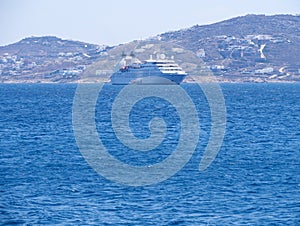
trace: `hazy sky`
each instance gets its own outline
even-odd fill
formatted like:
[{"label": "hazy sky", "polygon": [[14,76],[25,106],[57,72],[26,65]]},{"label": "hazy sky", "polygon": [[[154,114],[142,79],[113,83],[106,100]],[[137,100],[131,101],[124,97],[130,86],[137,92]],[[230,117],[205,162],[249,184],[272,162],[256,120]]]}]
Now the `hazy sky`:
[{"label": "hazy sky", "polygon": [[24,37],[35,36],[54,35],[62,38],[82,41],[99,44],[104,44],[111,45],[128,42],[137,39],[146,38],[163,32],[185,28],[198,24],[208,24],[238,16],[249,14],[300,14],[300,0],[146,0],[79,0],[0,0],[0,26],[1,30],[0,41],[0,45],[6,45],[18,41]]}]

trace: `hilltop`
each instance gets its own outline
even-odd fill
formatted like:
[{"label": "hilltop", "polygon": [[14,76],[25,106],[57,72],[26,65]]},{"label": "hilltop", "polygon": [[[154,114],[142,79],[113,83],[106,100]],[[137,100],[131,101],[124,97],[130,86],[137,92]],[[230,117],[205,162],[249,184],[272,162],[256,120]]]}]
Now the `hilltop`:
[{"label": "hilltop", "polygon": [[[108,81],[110,73],[124,51],[128,53],[133,52],[137,55],[143,57],[150,54],[147,46],[150,42],[161,46],[165,43],[178,46],[195,56],[216,76],[219,81],[228,82],[287,82],[300,81],[300,16],[284,15],[267,16],[263,15],[245,15],[209,25],[198,25],[185,29],[160,34],[143,41],[134,41],[130,43],[112,47],[96,45],[77,41],[65,40],[51,36],[26,38],[16,43],[6,46],[0,47],[0,82],[81,82]],[[184,64],[183,60],[190,61],[190,54],[184,55],[175,53],[175,60],[177,55],[182,57],[179,63]]]}]

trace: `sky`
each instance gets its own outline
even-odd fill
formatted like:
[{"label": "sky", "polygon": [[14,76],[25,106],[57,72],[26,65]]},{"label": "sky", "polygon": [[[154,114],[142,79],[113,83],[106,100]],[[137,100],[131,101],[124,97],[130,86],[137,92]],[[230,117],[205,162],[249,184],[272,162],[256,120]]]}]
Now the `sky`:
[{"label": "sky", "polygon": [[10,44],[18,41],[26,37],[52,35],[61,38],[82,41],[95,44],[115,45],[145,38],[169,31],[172,31],[190,27],[197,24],[201,25],[214,23],[227,19],[248,14],[264,14],[268,15],[281,14],[300,14],[300,0],[146,0],[32,0],[0,0],[0,46]]}]

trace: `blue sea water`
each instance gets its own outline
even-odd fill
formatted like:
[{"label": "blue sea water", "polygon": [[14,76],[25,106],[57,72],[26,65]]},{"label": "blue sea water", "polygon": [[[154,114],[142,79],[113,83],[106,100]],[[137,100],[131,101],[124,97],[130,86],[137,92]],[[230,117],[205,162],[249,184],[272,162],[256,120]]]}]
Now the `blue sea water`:
[{"label": "blue sea water", "polygon": [[[189,84],[182,85],[194,102],[198,111],[200,126],[200,137],[198,145],[190,161],[176,174],[167,180],[153,185],[136,187],[128,186],[113,182],[96,173],[85,160],[77,146],[72,127],[72,105],[77,85],[23,84],[12,84],[0,85],[0,224],[34,225],[38,224],[83,225],[89,224],[102,225],[116,224],[201,225],[300,225],[300,83],[296,84],[221,84],[226,104],[227,118],[226,131],[223,144],[215,160],[206,171],[199,171],[198,167],[209,138],[210,128],[210,112],[207,100],[197,85]],[[103,143],[112,154],[121,161],[134,165],[145,165],[160,162],[177,146],[173,143],[180,138],[180,120],[176,111],[168,102],[157,98],[149,98],[136,104],[132,111],[130,125],[136,136],[142,139],[149,136],[148,120],[155,116],[162,117],[167,123],[167,138],[156,152],[138,153],[126,149],[117,139],[111,126],[110,111],[115,97],[123,87],[106,85],[103,89],[97,103],[96,118],[97,131]]]}]

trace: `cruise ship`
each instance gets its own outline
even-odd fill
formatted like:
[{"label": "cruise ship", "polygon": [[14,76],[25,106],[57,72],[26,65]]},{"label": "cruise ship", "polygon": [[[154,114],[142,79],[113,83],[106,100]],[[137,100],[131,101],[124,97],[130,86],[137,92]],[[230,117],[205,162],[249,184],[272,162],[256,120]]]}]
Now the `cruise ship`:
[{"label": "cruise ship", "polygon": [[150,59],[142,62],[135,58],[130,64],[126,64],[126,58],[121,61],[123,65],[119,69],[119,70],[111,75],[110,79],[112,84],[116,85],[139,84],[149,85],[152,84],[180,84],[187,75],[183,70],[178,64],[176,64],[174,60],[164,59],[154,59],[153,60],[151,56]]}]

